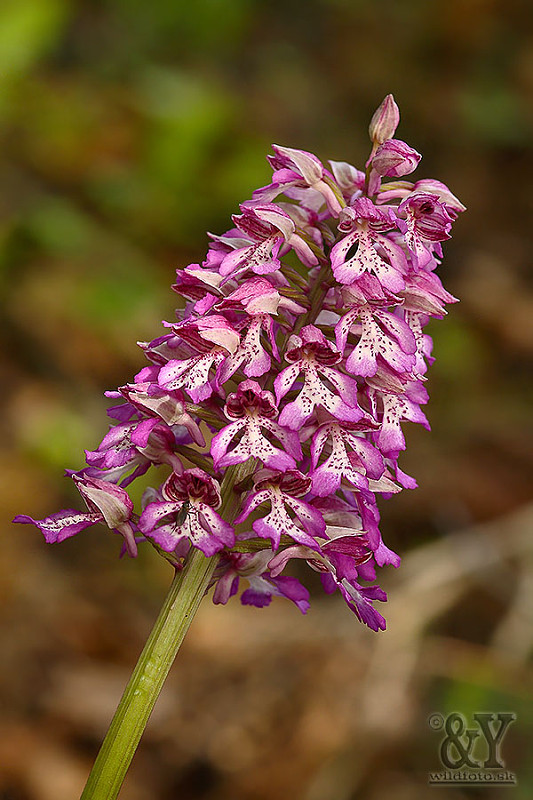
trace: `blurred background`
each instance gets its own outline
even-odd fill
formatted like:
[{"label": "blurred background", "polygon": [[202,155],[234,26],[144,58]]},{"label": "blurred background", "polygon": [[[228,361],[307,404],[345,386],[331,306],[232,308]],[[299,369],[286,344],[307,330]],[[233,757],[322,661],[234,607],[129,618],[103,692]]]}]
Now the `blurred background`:
[{"label": "blurred background", "polygon": [[[207,231],[223,232],[238,204],[269,179],[265,156],[273,142],[361,166],[368,155],[367,124],[385,94],[393,92],[403,114],[398,135],[425,155],[416,176],[442,179],[469,208],[456,224],[440,274],[448,289],[461,298],[446,320],[432,325],[437,360],[430,374],[429,433],[410,425],[403,468],[417,477],[421,487],[382,504],[384,540],[404,557],[402,569],[384,571],[389,631],[377,635],[357,623],[340,599],[316,595],[307,618],[281,600],[264,610],[204,604],[179,656],[121,795],[125,800],[327,800],[489,797],[533,797],[533,717],[531,656],[533,640],[533,429],[531,423],[533,332],[532,244],[533,15],[530,4],[516,0],[365,0],[196,0],[191,4],[176,0],[4,0],[0,5],[0,256],[3,405],[0,462],[4,519],[0,567],[1,694],[0,733],[0,800],[71,800],[79,795],[105,730],[172,577],[169,568],[148,550],[135,561],[118,561],[119,541],[96,527],[56,547],[47,547],[36,530],[8,523],[17,512],[39,517],[80,502],[62,471],[83,466],[83,448],[95,448],[107,428],[103,392],[127,381],[144,363],[135,342],[159,336],[161,319],[170,319],[176,298],[170,290],[175,268],[204,258]],[[427,772],[439,769],[440,734],[427,726],[430,713],[505,711],[518,715],[504,740],[503,759],[519,780],[516,789],[431,788]]]}]

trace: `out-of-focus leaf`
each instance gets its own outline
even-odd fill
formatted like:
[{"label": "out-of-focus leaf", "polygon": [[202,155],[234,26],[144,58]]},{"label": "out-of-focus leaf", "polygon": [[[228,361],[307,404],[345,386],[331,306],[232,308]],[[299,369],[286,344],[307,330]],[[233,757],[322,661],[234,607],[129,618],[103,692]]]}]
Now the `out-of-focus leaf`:
[{"label": "out-of-focus leaf", "polygon": [[526,110],[521,103],[520,97],[508,85],[500,85],[492,79],[491,81],[467,88],[459,94],[458,99],[460,112],[463,118],[463,125],[470,135],[475,138],[478,143],[483,142],[498,145],[513,145],[531,142],[531,131],[527,121]]},{"label": "out-of-focus leaf", "polygon": [[120,11],[121,17],[127,21],[129,30],[133,29],[135,38],[147,48],[156,43],[160,49],[163,44],[173,45],[177,42],[181,51],[189,52],[201,50],[207,55],[222,48],[238,46],[254,5],[252,0],[197,0],[193,3],[178,3],[174,0],[159,0],[156,7],[141,0],[115,0],[114,4]]},{"label": "out-of-focus leaf", "polygon": [[18,439],[22,452],[30,454],[34,460],[47,470],[57,470],[63,473],[65,466],[76,468],[83,466],[83,450],[94,435],[91,425],[92,421],[86,415],[64,405],[55,398],[41,395],[40,403],[25,404],[26,415],[24,422],[17,430]]},{"label": "out-of-focus leaf", "polygon": [[0,80],[14,76],[27,70],[54,45],[62,33],[70,11],[70,4],[62,0],[4,0],[0,5]]}]

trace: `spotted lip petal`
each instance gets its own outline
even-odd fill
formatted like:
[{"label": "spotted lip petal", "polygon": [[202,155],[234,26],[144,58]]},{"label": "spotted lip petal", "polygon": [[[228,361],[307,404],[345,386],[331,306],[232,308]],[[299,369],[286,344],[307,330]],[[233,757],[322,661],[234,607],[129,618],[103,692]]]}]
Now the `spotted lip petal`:
[{"label": "spotted lip petal", "polygon": [[[298,436],[292,431],[285,429],[271,419],[279,413],[271,392],[263,391],[257,381],[247,380],[239,386],[237,392],[229,395],[224,409],[226,416],[234,421],[227,425],[213,437],[211,444],[211,453],[216,469],[245,462],[250,458],[258,458],[267,466],[271,466],[281,470],[290,469],[296,466],[296,458],[302,457]],[[277,448],[266,436],[264,431],[271,435],[283,445],[284,449]],[[240,441],[235,445],[234,438],[240,435]]]},{"label": "spotted lip petal", "polygon": [[163,388],[167,388],[172,390],[183,389],[188,393],[193,402],[197,403],[209,398],[213,392],[213,387],[210,382],[209,375],[212,368],[217,368],[227,356],[227,351],[219,347],[215,347],[211,352],[195,356],[183,361],[174,360],[167,363],[161,370],[159,376],[159,385]]},{"label": "spotted lip petal", "polygon": [[[381,478],[385,468],[383,460],[379,452],[367,441],[345,431],[342,426],[337,423],[326,423],[318,429],[313,439],[311,450],[313,491],[320,497],[327,497],[338,490],[342,482],[352,484],[357,490],[367,490],[369,486],[368,478],[375,480]],[[323,463],[318,467],[320,456],[325,446],[329,440],[331,451]],[[351,447],[352,452],[348,453],[347,446]]]},{"label": "spotted lip petal", "polygon": [[241,604],[259,607],[265,607],[269,605],[273,596],[284,597],[292,601],[302,613],[306,613],[309,607],[309,592],[296,578],[271,574],[268,569],[268,563],[271,559],[273,554],[271,550],[265,550],[259,553],[253,554],[227,553],[222,555],[216,571],[216,583],[212,602],[225,604],[238,591],[240,580],[245,580],[250,586],[241,594]]},{"label": "spotted lip petal", "polygon": [[[270,512],[264,517],[254,521],[252,526],[257,535],[271,540],[274,549],[279,548],[281,536],[286,536],[301,544],[314,549],[320,549],[316,537],[323,537],[325,532],[325,523],[321,513],[299,497],[308,492],[312,480],[297,470],[282,471],[263,468],[256,476],[255,491],[250,493],[245,501],[241,512],[235,521],[236,525],[244,522],[254,510],[264,503],[270,503]],[[298,526],[288,513],[287,506],[303,526]]]},{"label": "spotted lip petal", "polygon": [[[415,366],[417,345],[414,335],[410,327],[403,321],[386,312],[375,310],[368,306],[362,306],[358,309],[356,318],[350,314],[350,320],[358,320],[361,326],[361,333],[359,341],[348,357],[346,363],[346,368],[350,373],[365,377],[369,377],[376,374],[381,359],[385,362],[395,371],[399,373],[410,373]],[[344,338],[342,331],[340,336]]]},{"label": "spotted lip petal", "polygon": [[[193,546],[201,550],[208,558],[224,548],[233,546],[235,540],[233,528],[218,515],[212,506],[196,498],[197,491],[193,494],[194,487],[189,485],[187,499],[180,499],[185,493],[185,482],[183,481],[178,488],[166,487],[165,492],[167,496],[174,494],[177,499],[157,501],[148,504],[139,519],[139,528],[147,538],[151,539],[167,552],[173,552],[182,540],[189,540]],[[207,490],[206,499],[218,505],[220,495],[214,499]],[[189,476],[194,471],[188,470]],[[199,474],[201,470],[193,470]]]},{"label": "spotted lip petal", "polygon": [[249,322],[237,351],[224,360],[217,369],[215,383],[218,388],[237,372],[240,367],[249,378],[261,377],[271,369],[272,361],[261,338],[261,331],[265,331],[275,359],[279,358],[274,336],[273,323],[266,314],[257,314]]},{"label": "spotted lip petal", "polygon": [[[279,419],[280,424],[293,430],[299,430],[311,416],[317,406],[323,408],[333,416],[349,422],[356,422],[363,417],[363,413],[357,404],[357,386],[354,381],[331,367],[341,359],[341,355],[333,345],[326,340],[323,333],[315,326],[310,325],[302,329],[301,336],[291,336],[287,346],[286,359],[293,362],[279,374],[274,382],[277,403],[288,393],[300,374],[304,374],[304,383],[296,399],[284,406]],[[337,393],[333,392],[324,382],[324,378],[335,388]]]},{"label": "spotted lip petal", "polygon": [[[405,255],[402,250],[394,243],[377,234],[371,234],[368,229],[364,228],[349,235],[335,245],[331,253],[332,268],[336,279],[343,284],[351,284],[361,278],[365,272],[371,272],[376,276],[385,290],[395,293],[405,288],[405,281],[402,274],[406,271]],[[348,258],[349,251],[357,244],[356,253]],[[380,247],[384,255],[379,252]]]},{"label": "spotted lip petal", "polygon": [[29,524],[33,524],[41,530],[47,543],[58,543],[77,534],[79,532],[103,520],[102,514],[96,512],[92,513],[82,512],[72,509],[66,509],[51,515],[41,520],[36,520],[27,515],[18,515],[12,520],[16,523]]}]

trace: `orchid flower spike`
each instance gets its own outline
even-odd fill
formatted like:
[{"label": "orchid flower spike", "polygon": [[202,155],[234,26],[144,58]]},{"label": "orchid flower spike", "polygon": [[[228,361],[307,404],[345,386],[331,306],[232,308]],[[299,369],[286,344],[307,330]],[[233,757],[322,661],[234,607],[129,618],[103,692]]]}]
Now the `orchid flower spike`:
[{"label": "orchid flower spike", "polygon": [[[255,191],[232,218],[233,226],[221,235],[213,235],[204,260],[178,270],[174,290],[188,301],[156,339],[141,346],[148,363],[131,381],[112,393],[111,427],[95,450],[86,450],[87,468],[70,474],[88,509],[69,509],[39,520],[20,514],[14,521],[36,525],[49,543],[59,542],[101,522],[124,540],[122,550],[135,557],[139,546],[151,546],[181,570],[196,549],[217,560],[211,581],[214,603],[225,603],[241,589],[241,602],[263,608],[274,596],[289,599],[304,614],[309,607],[309,592],[296,578],[282,574],[294,558],[320,574],[325,593],[338,592],[358,619],[375,631],[385,628],[385,619],[375,606],[387,598],[375,581],[378,567],[399,564],[399,556],[384,545],[379,528],[378,499],[417,485],[398,465],[405,446],[404,422],[430,427],[421,406],[427,403],[426,372],[433,360],[431,339],[423,330],[431,318],[442,318],[455,298],[444,289],[436,273],[453,223],[464,207],[443,183],[427,178],[414,183],[403,179],[417,168],[421,154],[395,136],[400,110],[389,94],[373,115],[369,129],[371,149],[365,172],[346,162],[329,162],[331,170],[313,153],[274,144],[269,161],[273,169],[272,183]],[[127,487],[154,467],[162,482],[145,490],[141,507],[136,508]]]}]

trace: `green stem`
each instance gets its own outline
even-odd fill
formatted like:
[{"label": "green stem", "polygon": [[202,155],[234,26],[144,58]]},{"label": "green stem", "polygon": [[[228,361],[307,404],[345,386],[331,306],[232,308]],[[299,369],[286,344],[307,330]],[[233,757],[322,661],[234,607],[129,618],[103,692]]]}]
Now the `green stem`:
[{"label": "green stem", "polygon": [[321,267],[309,297],[310,305],[306,314],[302,314],[297,320],[293,330],[290,332],[298,334],[303,327],[308,324],[314,324],[324,301],[325,296],[331,287],[331,269],[328,263],[324,263]]},{"label": "green stem", "polygon": [[[167,675],[210,582],[219,559],[218,555],[208,558],[199,550],[193,547],[183,571],[177,572],[158,618],[143,650],[113,718],[80,800],[115,800]],[[236,516],[239,503],[238,484],[255,471],[256,459],[250,459],[245,463],[226,468],[221,489],[222,501],[219,514],[231,524]]]},{"label": "green stem", "polygon": [[80,800],[112,800],[116,798],[143,732],[170,668],[207,588],[218,561],[217,557],[206,558],[201,551],[194,549],[183,571],[176,574],[158,618],[144,648],[114,716]]}]

